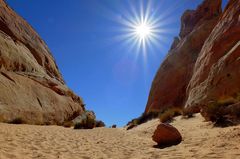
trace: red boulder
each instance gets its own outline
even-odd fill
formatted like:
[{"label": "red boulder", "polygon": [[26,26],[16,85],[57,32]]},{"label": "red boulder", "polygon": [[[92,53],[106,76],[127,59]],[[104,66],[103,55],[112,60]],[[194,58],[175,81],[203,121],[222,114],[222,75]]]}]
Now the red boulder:
[{"label": "red boulder", "polygon": [[182,137],[178,130],[174,127],[169,124],[165,123],[162,123],[158,125],[157,128],[154,133],[152,137],[152,140],[156,142],[157,142],[158,146],[161,147],[166,147],[179,144],[182,140]]}]

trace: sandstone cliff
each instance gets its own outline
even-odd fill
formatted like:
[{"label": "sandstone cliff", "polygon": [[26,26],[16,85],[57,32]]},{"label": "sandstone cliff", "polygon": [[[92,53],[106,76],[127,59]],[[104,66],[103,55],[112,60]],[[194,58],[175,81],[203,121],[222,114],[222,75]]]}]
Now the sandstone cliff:
[{"label": "sandstone cliff", "polygon": [[161,65],[153,81],[145,112],[147,113],[153,111],[159,111],[159,110],[174,106],[175,107],[182,107],[186,100],[186,89],[191,78],[193,72],[193,68],[196,61],[203,45],[205,41],[209,35],[216,24],[218,20],[221,13],[221,0],[206,0],[195,10],[187,10],[183,15],[181,19],[181,30],[179,36],[180,37],[176,37],[170,50],[167,56]]},{"label": "sandstone cliff", "polygon": [[[187,91],[188,99],[185,105],[188,111],[191,111],[197,107],[199,107],[203,113],[204,112],[206,108],[213,103],[216,105],[225,105],[224,109],[233,104],[237,107],[236,103],[240,102],[240,38],[240,0],[230,0],[226,8],[219,21],[205,42],[194,67],[194,73],[189,83]],[[239,107],[236,111],[240,112]],[[202,113],[207,117],[209,115]]]},{"label": "sandstone cliff", "polygon": [[194,11],[186,11],[182,17],[182,27],[179,35],[180,39],[178,43],[174,42],[173,45],[166,58],[160,67],[153,82],[145,112],[158,111],[174,106],[179,107],[185,107],[187,112],[191,113],[200,111],[201,109],[203,115],[207,118],[209,113],[207,109],[209,105],[220,106],[224,106],[224,110],[221,111],[230,116],[238,107],[238,113],[240,110],[240,104],[238,104],[240,99],[240,62],[240,0],[230,0],[223,13],[220,12],[221,0],[206,0]]},{"label": "sandstone cliff", "polygon": [[54,60],[54,59],[45,43],[28,23],[18,15],[2,0],[0,0],[0,122],[8,122],[13,120],[16,118],[20,118],[24,120],[24,122],[31,124],[61,124],[65,121],[71,120],[83,112],[84,108],[81,98],[76,95],[66,86]]}]

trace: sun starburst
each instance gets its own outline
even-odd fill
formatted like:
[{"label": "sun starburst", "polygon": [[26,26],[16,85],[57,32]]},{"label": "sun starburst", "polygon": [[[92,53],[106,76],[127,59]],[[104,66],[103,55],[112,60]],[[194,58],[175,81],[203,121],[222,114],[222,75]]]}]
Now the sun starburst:
[{"label": "sun starburst", "polygon": [[150,3],[150,2],[145,5],[142,3],[140,3],[140,7],[136,7],[132,5],[131,8],[132,9],[128,14],[124,15],[121,16],[121,23],[124,25],[121,27],[125,28],[122,36],[127,42],[131,43],[131,48],[136,48],[137,50],[146,54],[148,48],[152,47],[154,45],[160,45],[159,43],[163,29],[161,28],[161,24],[158,17],[157,19],[155,13],[152,9],[155,7],[153,7]]},{"label": "sun starburst", "polygon": [[169,7],[164,5],[162,0],[160,4],[156,1],[144,0],[137,1],[120,1],[117,4],[120,9],[118,10],[113,10],[109,11],[110,19],[114,21],[117,25],[113,27],[114,33],[115,35],[109,39],[108,44],[116,43],[119,44],[118,49],[124,49],[126,53],[132,53],[134,60],[137,60],[140,54],[142,56],[145,64],[146,64],[148,59],[149,54],[156,54],[166,49],[165,45],[167,45],[174,34],[176,30],[175,26],[171,24],[176,22],[175,18],[172,14],[175,9],[180,6],[181,1],[176,1]]},{"label": "sun starburst", "polygon": [[135,27],[135,32],[138,37],[140,40],[143,40],[149,37],[147,36],[150,36],[151,30],[149,26],[148,25],[148,24],[147,24],[144,23],[140,24],[136,26]]}]

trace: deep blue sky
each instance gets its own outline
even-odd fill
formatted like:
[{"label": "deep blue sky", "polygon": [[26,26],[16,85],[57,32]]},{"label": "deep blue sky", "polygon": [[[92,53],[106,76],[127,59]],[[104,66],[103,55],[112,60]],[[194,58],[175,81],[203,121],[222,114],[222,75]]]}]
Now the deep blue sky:
[{"label": "deep blue sky", "polygon": [[126,28],[122,23],[122,18],[133,18],[128,13],[134,8],[139,12],[139,2],[146,6],[147,1],[135,0],[128,1],[124,0],[27,0],[22,1],[18,0],[7,0],[8,4],[19,14],[29,22],[47,44],[51,51],[68,86],[76,93],[84,99],[87,109],[94,110],[98,118],[102,120],[108,125],[116,124],[120,126],[124,125],[133,118],[138,116],[144,111],[148,96],[152,80],[161,62],[165,56],[172,42],[174,36],[178,35],[180,24],[180,18],[183,12],[187,9],[193,9],[202,2],[200,0],[154,0],[148,2],[152,2],[151,13],[155,13],[153,17],[156,18],[163,17],[160,22],[161,28],[167,30],[159,36],[158,45],[151,45],[147,49],[146,56],[143,56],[143,51],[137,51],[136,46],[131,45],[133,42],[128,39],[119,39],[119,36],[123,35],[127,32],[122,31]]}]

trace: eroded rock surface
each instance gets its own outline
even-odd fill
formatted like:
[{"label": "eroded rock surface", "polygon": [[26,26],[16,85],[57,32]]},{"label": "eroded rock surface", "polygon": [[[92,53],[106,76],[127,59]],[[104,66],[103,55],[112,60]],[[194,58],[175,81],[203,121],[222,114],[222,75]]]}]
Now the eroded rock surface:
[{"label": "eroded rock surface", "polygon": [[239,80],[240,74],[240,0],[233,0],[229,2],[229,3],[221,17],[206,41],[201,51],[194,67],[194,73],[189,84],[187,91],[189,95],[186,103],[186,107],[190,110],[198,106],[204,108],[203,106],[208,104],[213,101],[217,102],[225,100],[229,100],[230,97],[236,99],[236,103],[240,98],[240,78]]},{"label": "eroded rock surface", "polygon": [[[207,119],[215,117],[218,112],[218,117],[224,115],[228,118],[239,115],[240,89],[240,15],[240,0],[230,0],[223,13],[221,13],[221,0],[205,0],[195,11],[189,10],[184,13],[182,17],[182,24],[179,36],[179,41],[175,38],[174,42],[166,58],[161,65],[155,77],[153,82],[145,112],[146,113],[153,111],[159,111],[173,106],[184,107],[186,113],[193,113],[201,111],[203,116]],[[211,111],[213,115],[209,115]]]},{"label": "eroded rock surface", "polygon": [[145,112],[146,113],[153,111],[158,111],[170,107],[182,107],[186,100],[186,90],[189,82],[192,76],[194,65],[197,59],[203,45],[205,41],[209,35],[216,24],[221,14],[221,0],[206,0],[195,10],[187,11],[183,14],[182,19],[181,31],[178,38],[176,37],[169,52],[167,56],[161,65],[152,83],[152,84],[147,104]]},{"label": "eroded rock surface", "polygon": [[84,108],[82,100],[69,89],[65,84],[56,64],[54,59],[47,46],[44,42],[29,24],[12,10],[3,0],[0,0],[0,121],[7,122],[14,120],[16,118],[21,118],[25,122],[31,124],[61,124],[65,121],[71,120],[83,112]]}]

